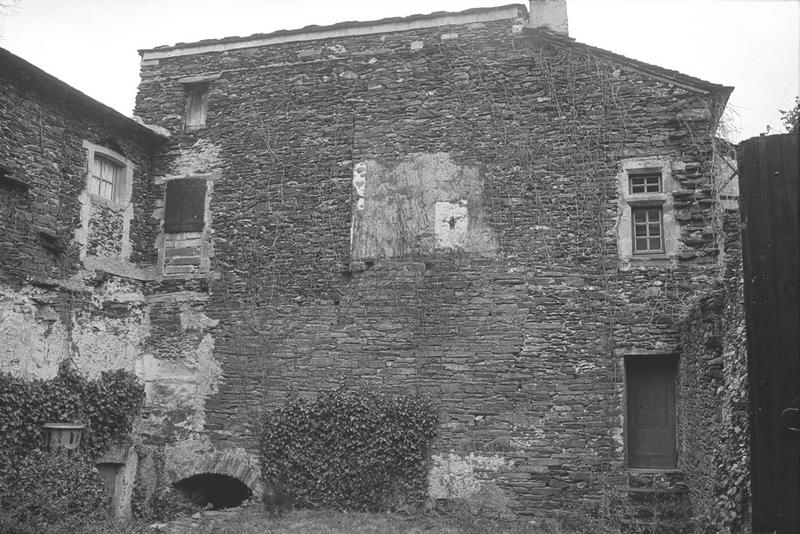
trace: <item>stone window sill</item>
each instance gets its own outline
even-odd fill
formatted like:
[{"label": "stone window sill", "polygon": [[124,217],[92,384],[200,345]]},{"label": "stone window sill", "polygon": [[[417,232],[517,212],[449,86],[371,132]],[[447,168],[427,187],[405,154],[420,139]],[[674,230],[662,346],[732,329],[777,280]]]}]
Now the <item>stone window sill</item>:
[{"label": "stone window sill", "polygon": [[114,211],[121,212],[125,210],[125,205],[119,203],[93,193],[89,192],[88,194],[92,204],[103,206]]},{"label": "stone window sill", "polygon": [[625,471],[630,474],[657,474],[684,475],[683,471],[675,468],[656,468],[634,467],[626,467]]}]

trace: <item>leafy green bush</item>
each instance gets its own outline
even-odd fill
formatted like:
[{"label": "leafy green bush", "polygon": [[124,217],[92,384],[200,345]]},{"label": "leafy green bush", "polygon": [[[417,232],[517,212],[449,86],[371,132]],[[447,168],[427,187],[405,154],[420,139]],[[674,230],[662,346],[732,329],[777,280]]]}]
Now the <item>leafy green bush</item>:
[{"label": "leafy green bush", "polygon": [[3,519],[3,532],[43,532],[46,526],[69,520],[104,519],[109,515],[108,499],[104,491],[102,481],[90,458],[84,455],[67,451],[45,452],[34,449],[27,454],[12,456],[5,454],[0,455],[0,515]]},{"label": "leafy green bush", "polygon": [[429,403],[414,395],[390,397],[366,391],[341,388],[321,395],[314,401],[299,399],[288,402],[281,408],[266,415],[262,437],[261,450],[266,503],[272,494],[280,495],[285,492],[295,505],[312,508],[323,507],[359,511],[391,510],[417,506],[425,499],[427,483],[427,448],[435,433],[437,416]]},{"label": "leafy green bush", "polygon": [[43,444],[42,425],[48,422],[79,422],[86,425],[80,448],[91,455],[103,453],[113,439],[129,433],[135,416],[140,410],[144,401],[144,387],[133,374],[123,370],[104,372],[98,380],[87,380],[65,363],[60,368],[57,376],[50,380],[36,380],[28,381],[4,373],[0,375],[0,450],[10,454],[22,454]]}]

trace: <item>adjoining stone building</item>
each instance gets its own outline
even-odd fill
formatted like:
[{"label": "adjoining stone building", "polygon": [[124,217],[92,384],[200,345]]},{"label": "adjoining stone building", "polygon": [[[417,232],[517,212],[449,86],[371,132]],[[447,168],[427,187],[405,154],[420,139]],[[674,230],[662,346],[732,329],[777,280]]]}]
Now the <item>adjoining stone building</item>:
[{"label": "adjoining stone building", "polygon": [[[731,89],[576,42],[567,36],[566,9],[562,1],[532,0],[531,12],[519,5],[318,27],[141,50],[141,77],[135,114],[162,133],[116,115],[62,84],[43,94],[21,87],[22,75],[3,76],[3,114],[19,109],[17,123],[3,121],[3,176],[23,176],[37,207],[23,210],[16,200],[2,206],[3,225],[19,228],[3,238],[3,340],[29,331],[27,347],[0,347],[2,370],[41,376],[50,368],[30,363],[71,356],[86,373],[105,365],[135,369],[147,385],[148,411],[139,423],[134,461],[145,499],[161,486],[207,472],[235,477],[258,493],[258,422],[264,410],[294,395],[309,395],[344,384],[428,394],[439,409],[441,424],[430,458],[430,497],[466,499],[476,509],[500,515],[544,515],[599,502],[631,481],[657,491],[683,489],[691,451],[685,450],[685,369],[696,368],[703,351],[681,346],[681,322],[724,275],[726,234],[716,196],[714,134]],[[31,219],[41,211],[61,248],[48,253]],[[93,112],[75,116],[58,104],[67,96]],[[23,263],[5,252],[28,251]]]}]

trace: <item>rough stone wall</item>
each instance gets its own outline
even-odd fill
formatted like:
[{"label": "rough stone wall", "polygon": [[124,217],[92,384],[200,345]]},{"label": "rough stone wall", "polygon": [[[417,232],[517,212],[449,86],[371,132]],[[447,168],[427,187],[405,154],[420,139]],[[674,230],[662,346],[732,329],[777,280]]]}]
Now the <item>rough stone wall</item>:
[{"label": "rough stone wall", "polygon": [[[31,377],[52,377],[60,361],[70,356],[82,372],[92,375],[106,369],[126,368],[132,370],[147,333],[149,319],[140,283],[96,273],[95,269],[116,270],[97,261],[91,268],[81,262],[81,248],[84,244],[91,254],[110,257],[114,264],[121,263],[122,216],[107,206],[92,203],[88,214],[85,205],[88,166],[86,142],[105,146],[136,164],[132,203],[137,206],[129,235],[135,246],[131,259],[143,259],[143,250],[153,249],[153,235],[146,222],[152,159],[158,140],[144,129],[73,95],[32,77],[4,73],[0,80],[0,119],[2,139],[0,146],[0,163],[28,186],[27,191],[0,190],[0,225],[4,229],[0,238],[0,370]],[[83,244],[74,238],[88,222],[88,241]],[[46,244],[39,235],[42,231],[53,238]]]},{"label": "rough stone wall", "polygon": [[[151,161],[156,139],[135,126],[118,124],[122,119],[105,117],[90,106],[49,88],[42,89],[33,81],[20,77],[3,77],[0,86],[0,134],[4,142],[0,145],[0,163],[14,170],[17,176],[30,186],[27,192],[3,190],[0,196],[0,223],[4,230],[0,242],[0,257],[4,276],[18,278],[60,279],[78,272],[83,266],[78,262],[80,245],[72,240],[75,231],[81,227],[81,197],[87,183],[87,166],[86,151],[82,145],[86,141],[116,149],[136,165],[132,203],[137,206],[150,206]],[[152,256],[154,232],[146,209],[137,209],[131,222],[132,262],[148,261]],[[118,217],[111,217],[96,206],[95,214],[90,218],[97,235],[90,234],[91,248],[114,247],[110,242],[101,245],[100,241],[119,236]],[[64,252],[55,254],[41,246],[39,236],[41,230],[56,237]]]},{"label": "rough stone wall", "polygon": [[[441,429],[432,455],[434,496],[470,496],[480,505],[484,499],[501,514],[567,509],[601,500],[607,479],[619,480],[624,463],[622,355],[640,352],[674,352],[680,348],[679,322],[696,296],[719,276],[708,162],[713,131],[711,98],[615,64],[606,58],[518,33],[519,21],[504,21],[278,45],[144,61],[136,113],[174,133],[175,151],[189,155],[200,140],[217,147],[220,158],[211,207],[214,253],[206,299],[197,302],[203,314],[216,322],[213,353],[222,370],[218,388],[205,402],[205,429],[215,447],[257,449],[258,420],[264,409],[294,395],[310,395],[341,383],[366,384],[385,389],[416,390],[431,395],[440,409]],[[618,218],[616,177],[621,159],[645,156],[669,157],[682,194],[673,207],[680,226],[680,254],[666,262],[640,263],[619,270],[615,227]],[[451,187],[443,197],[429,180],[419,187],[392,177],[410,176],[402,167],[446,160],[480,190],[478,225],[471,229],[473,201]],[[437,201],[458,207],[467,200],[467,235],[479,237],[480,246],[437,247],[435,208]],[[209,88],[207,128],[183,132],[184,96],[181,77],[218,75]],[[388,213],[374,213],[388,221],[369,229],[355,223],[360,203],[382,176],[392,184]],[[382,253],[350,254],[360,239],[384,244]],[[412,247],[393,246],[400,238],[379,229],[410,230]],[[167,343],[155,333],[152,344]]]},{"label": "rough stone wall", "polygon": [[[118,479],[115,510],[122,515],[130,514],[134,475],[152,463],[153,446],[164,459],[162,477],[172,483],[171,474],[183,475],[186,458],[194,458],[198,469],[237,476],[258,491],[259,485],[251,457],[237,448],[216,453],[203,436],[196,436],[187,447],[186,436],[204,428],[206,398],[218,391],[220,369],[214,358],[214,340],[209,332],[217,323],[201,313],[207,286],[159,286],[160,222],[163,210],[163,181],[182,160],[160,153],[163,140],[130,121],[117,117],[65,89],[25,76],[15,76],[0,74],[0,164],[29,186],[26,192],[0,186],[0,329],[0,371],[32,379],[53,377],[62,361],[69,358],[81,373],[93,377],[106,370],[125,369],[136,373],[145,383],[148,405],[144,418],[136,423],[133,439],[135,447]],[[87,176],[94,150],[106,149],[130,163],[133,173],[125,177],[123,203],[104,199],[87,192]],[[205,264],[197,264],[208,271],[209,247],[202,249]],[[54,238],[44,246],[39,234],[43,231]],[[193,157],[191,165],[202,170],[201,158]]]},{"label": "rough stone wall", "polygon": [[712,527],[717,532],[750,532],[749,386],[748,382],[741,255],[738,212],[727,212],[724,222],[727,238],[725,242],[726,256],[725,274],[715,290],[696,304],[683,323],[681,331],[683,350],[680,375],[681,401],[679,414],[681,429],[681,463],[679,467],[684,471],[696,519],[701,527]]}]

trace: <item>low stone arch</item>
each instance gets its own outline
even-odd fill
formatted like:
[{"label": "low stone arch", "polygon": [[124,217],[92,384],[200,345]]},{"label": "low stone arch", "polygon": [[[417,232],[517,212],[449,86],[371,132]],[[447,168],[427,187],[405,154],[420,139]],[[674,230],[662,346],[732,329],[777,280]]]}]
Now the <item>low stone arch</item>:
[{"label": "low stone arch", "polygon": [[258,460],[241,448],[236,448],[217,450],[205,440],[186,440],[167,447],[165,462],[165,482],[172,484],[196,475],[211,474],[225,475],[236,478],[246,485],[252,492],[254,498],[261,498],[263,491]]}]

